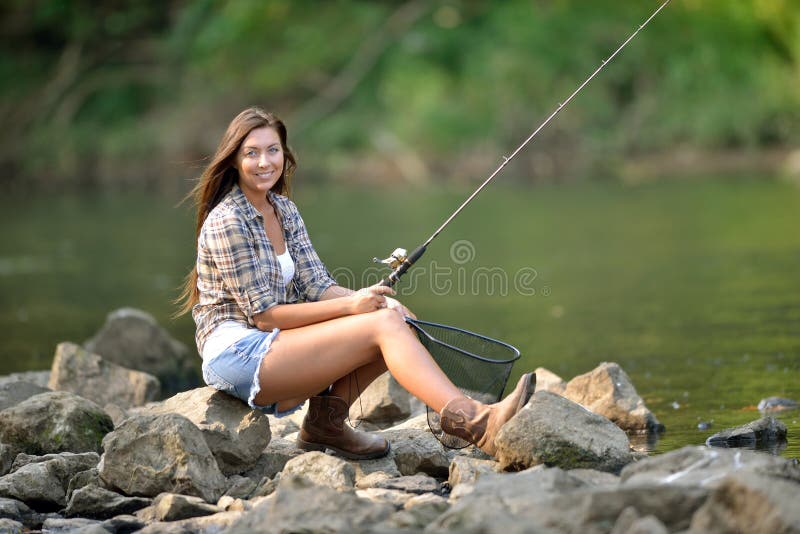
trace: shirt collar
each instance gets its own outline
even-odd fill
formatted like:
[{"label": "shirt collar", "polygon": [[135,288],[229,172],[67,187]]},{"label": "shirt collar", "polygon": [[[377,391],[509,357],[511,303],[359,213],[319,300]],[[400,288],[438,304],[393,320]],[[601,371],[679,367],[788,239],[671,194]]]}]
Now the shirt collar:
[{"label": "shirt collar", "polygon": [[[240,208],[247,219],[250,220],[262,217],[261,213],[253,206],[244,194],[238,183],[233,185],[231,192],[232,199],[236,205]],[[284,220],[283,214],[279,206],[281,196],[270,190],[268,193],[271,202],[278,212],[278,215],[281,219],[284,225],[290,222]]]},{"label": "shirt collar", "polygon": [[231,192],[232,201],[240,208],[247,219],[249,220],[261,217],[261,215],[248,200],[238,184],[233,185]]}]

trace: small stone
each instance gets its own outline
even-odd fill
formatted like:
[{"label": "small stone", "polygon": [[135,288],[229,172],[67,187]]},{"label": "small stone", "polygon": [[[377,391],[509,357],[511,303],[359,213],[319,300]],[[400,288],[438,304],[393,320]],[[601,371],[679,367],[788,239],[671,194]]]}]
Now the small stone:
[{"label": "small stone", "polygon": [[205,502],[202,498],[170,493],[162,493],[156,497],[153,503],[154,518],[159,521],[174,521],[201,516],[211,515],[222,511],[219,507]]},{"label": "small stone", "polygon": [[713,435],[706,440],[706,444],[710,446],[723,447],[751,447],[761,443],[767,443],[781,441],[785,441],[787,433],[786,426],[780,421],[772,417],[767,416],[739,427],[727,429]]},{"label": "small stone", "polygon": [[305,477],[315,484],[330,487],[336,489],[342,489],[353,488],[355,481],[355,471],[352,465],[340,458],[328,455],[317,451],[313,451],[294,458],[287,463],[282,473],[282,477],[297,475]]},{"label": "small stone", "polygon": [[101,522],[96,520],[81,518],[73,518],[69,519],[63,518],[49,518],[42,524],[42,532],[50,534],[66,534],[95,525],[99,525]]},{"label": "small stone", "polygon": [[449,467],[449,476],[448,481],[452,489],[461,484],[467,483],[471,484],[476,482],[483,475],[497,472],[498,462],[491,460],[484,460],[455,455]]},{"label": "small stone", "polygon": [[77,516],[98,519],[107,519],[119,515],[132,513],[151,504],[151,499],[136,497],[127,497],[111,491],[93,485],[89,485],[78,489],[73,492],[65,510],[65,515],[72,518]]},{"label": "small stone", "polygon": [[800,405],[797,401],[791,399],[778,397],[767,397],[769,398],[762,399],[757,406],[759,411],[764,412],[777,412],[787,410],[797,409]]},{"label": "small stone", "polygon": [[99,525],[109,532],[121,534],[136,532],[145,527],[145,523],[139,520],[136,516],[124,514],[123,515],[119,515],[104,521]]},{"label": "small stone", "polygon": [[237,475],[233,475],[228,480],[228,488],[224,495],[235,498],[248,498],[255,490],[257,486],[257,482],[249,478]]},{"label": "small stone", "polygon": [[360,498],[367,499],[376,503],[385,503],[400,508],[409,500],[413,497],[413,495],[400,490],[381,488],[370,488],[363,490],[356,490],[356,495]]},{"label": "small stone", "polygon": [[439,483],[433,478],[422,473],[411,476],[405,476],[387,479],[377,483],[374,488],[397,490],[413,494],[422,494],[434,492],[439,490]]}]

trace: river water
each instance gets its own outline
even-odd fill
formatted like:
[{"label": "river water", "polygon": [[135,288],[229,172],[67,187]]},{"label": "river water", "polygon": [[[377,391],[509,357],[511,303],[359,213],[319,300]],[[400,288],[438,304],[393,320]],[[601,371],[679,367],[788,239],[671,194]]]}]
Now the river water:
[{"label": "river water", "polygon": [[[527,369],[543,366],[568,379],[606,361],[619,362],[668,431],[646,446],[658,453],[703,442],[711,433],[758,418],[757,402],[768,395],[800,399],[800,189],[766,178],[706,178],[627,187],[610,184],[531,188],[496,185],[488,189],[442,234],[398,288],[401,298],[422,319],[454,325],[492,336],[517,346],[523,353],[512,374],[512,381]],[[188,206],[176,207],[176,199],[130,194],[51,196],[0,199],[3,233],[0,250],[0,373],[49,368],[58,341],[84,342],[100,327],[107,312],[128,305],[148,311],[177,338],[193,348],[193,324],[188,317],[170,320],[176,289],[193,261],[193,216]],[[371,260],[401,246],[410,250],[427,238],[469,191],[450,189],[412,190],[297,185],[295,196],[319,253],[341,284],[373,283],[378,275]],[[800,457],[800,409],[777,415],[789,427],[789,443],[782,456]]]}]

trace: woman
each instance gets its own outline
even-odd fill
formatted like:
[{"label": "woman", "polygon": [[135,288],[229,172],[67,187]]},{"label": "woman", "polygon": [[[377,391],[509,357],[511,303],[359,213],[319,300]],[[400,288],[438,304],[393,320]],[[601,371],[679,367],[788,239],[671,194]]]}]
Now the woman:
[{"label": "woman", "polygon": [[211,386],[237,396],[255,409],[281,416],[295,411],[309,398],[309,408],[298,437],[298,446],[305,450],[333,450],[351,459],[375,458],[388,454],[390,446],[383,437],[355,430],[344,423],[353,400],[352,383],[363,388],[388,369],[402,386],[440,414],[444,431],[467,440],[494,455],[494,435],[528,400],[535,384],[532,373],[523,376],[512,394],[499,404],[484,405],[466,397],[446,377],[403,320],[410,312],[394,298],[392,288],[374,286],[354,291],[336,285],[315,252],[297,208],[286,196],[297,162],[287,143],[287,132],[282,120],[258,108],[248,108],[234,118],[193,192],[197,207],[197,262],[184,287],[184,312],[191,310],[197,326],[196,342],[203,359],[203,379]]}]

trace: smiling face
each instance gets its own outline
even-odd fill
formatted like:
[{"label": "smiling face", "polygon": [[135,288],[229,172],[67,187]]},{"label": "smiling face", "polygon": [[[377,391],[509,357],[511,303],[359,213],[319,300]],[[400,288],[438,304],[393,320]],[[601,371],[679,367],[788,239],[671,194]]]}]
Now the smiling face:
[{"label": "smiling face", "polygon": [[284,150],[278,132],[272,127],[261,127],[252,130],[243,141],[236,156],[236,166],[239,173],[239,185],[246,196],[256,205],[266,199],[267,192],[277,183],[284,171]]}]

